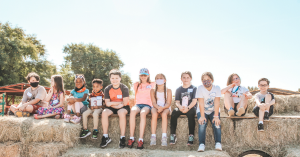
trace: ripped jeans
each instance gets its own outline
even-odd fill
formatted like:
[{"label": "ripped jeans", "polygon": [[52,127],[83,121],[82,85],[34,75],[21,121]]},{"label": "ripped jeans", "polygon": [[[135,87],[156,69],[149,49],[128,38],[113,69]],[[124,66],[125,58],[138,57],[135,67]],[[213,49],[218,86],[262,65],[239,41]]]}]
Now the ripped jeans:
[{"label": "ripped jeans", "polygon": [[[214,132],[214,139],[216,144],[217,142],[221,143],[221,126],[220,124],[217,128],[214,123],[212,123],[213,118],[214,118],[213,115],[214,117],[214,112],[213,112],[209,115],[205,114],[206,121],[205,124],[201,125],[198,123],[199,125],[198,130],[199,144],[205,144],[206,134],[206,130],[208,119],[212,124],[213,132]],[[197,119],[199,120],[201,116],[200,112],[198,112],[197,115]],[[219,116],[220,118],[220,114],[219,112]]]}]

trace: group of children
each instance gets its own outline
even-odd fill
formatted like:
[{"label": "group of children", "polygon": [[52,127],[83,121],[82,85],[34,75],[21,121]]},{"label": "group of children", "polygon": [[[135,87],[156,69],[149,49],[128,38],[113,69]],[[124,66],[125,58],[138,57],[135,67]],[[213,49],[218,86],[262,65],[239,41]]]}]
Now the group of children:
[{"label": "group of children", "polygon": [[[135,83],[133,87],[135,92],[134,106],[130,109],[129,102],[129,90],[127,86],[121,83],[121,72],[115,69],[111,70],[109,76],[111,84],[102,91],[103,83],[102,79],[94,79],[92,82],[93,89],[91,93],[86,87],[86,81],[84,75],[78,73],[75,77],[75,87],[70,93],[70,97],[66,99],[68,103],[66,113],[63,106],[65,99],[65,95],[63,83],[63,78],[59,75],[53,75],[51,78],[51,88],[47,93],[44,87],[39,85],[39,75],[35,73],[29,73],[27,77],[28,82],[31,86],[24,91],[22,102],[17,106],[12,105],[10,110],[15,116],[19,117],[30,116],[30,113],[34,113],[34,118],[39,119],[47,117],[64,118],[64,122],[80,123],[81,119],[84,124],[79,138],[85,138],[92,134],[92,139],[97,139],[99,134],[98,127],[100,112],[101,118],[103,135],[100,147],[106,147],[111,141],[108,134],[109,120],[109,116],[113,114],[118,114],[119,118],[120,134],[119,148],[125,148],[126,115],[130,113],[130,136],[127,143],[127,147],[132,148],[137,140],[137,149],[143,149],[143,140],[146,123],[146,117],[150,112],[152,116],[151,125],[151,133],[150,145],[156,145],[156,135],[157,121],[159,114],[162,118],[162,133],[161,146],[167,146],[167,118],[171,112],[170,130],[171,128],[170,144],[176,144],[177,139],[176,134],[177,120],[180,115],[186,115],[188,119],[189,132],[187,145],[193,145],[194,139],[194,132],[196,123],[195,118],[196,114],[199,125],[198,129],[199,145],[198,151],[205,151],[205,139],[208,120],[212,123],[215,141],[215,150],[222,150],[221,141],[220,100],[222,94],[224,94],[224,108],[229,116],[244,116],[247,111],[247,100],[253,98],[248,89],[240,85],[241,79],[238,74],[231,74],[228,79],[226,88],[222,89],[218,86],[213,84],[214,80],[212,73],[208,72],[203,73],[201,79],[203,84],[197,87],[191,84],[192,78],[191,72],[187,71],[181,74],[182,85],[175,91],[175,103],[176,107],[171,113],[172,91],[166,85],[167,80],[164,74],[160,73],[155,76],[155,82],[150,82],[150,74],[148,69],[144,68],[140,70],[139,77],[140,81]],[[275,102],[274,95],[268,91],[270,80],[263,78],[258,81],[258,85],[260,92],[255,95],[256,105],[252,112],[259,118],[258,131],[263,131],[263,121],[268,121],[273,112]],[[92,132],[87,129],[87,122],[89,114],[93,114],[94,127]],[[134,138],[136,118],[140,114],[139,139]],[[75,116],[70,116],[72,111]]]}]

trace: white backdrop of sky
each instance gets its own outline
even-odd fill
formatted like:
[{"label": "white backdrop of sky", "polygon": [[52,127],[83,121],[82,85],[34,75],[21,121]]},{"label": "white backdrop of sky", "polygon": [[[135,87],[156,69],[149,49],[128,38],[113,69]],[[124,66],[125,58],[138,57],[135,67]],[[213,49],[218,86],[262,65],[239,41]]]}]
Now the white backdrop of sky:
[{"label": "white backdrop of sky", "polygon": [[184,71],[191,71],[193,75],[193,84],[197,86],[201,85],[201,74],[207,70],[213,73],[215,80],[214,84],[225,87],[228,76],[232,73],[238,73],[241,77],[243,86],[257,86],[258,79],[265,77],[272,81],[269,86],[296,91],[300,86],[300,28],[300,0],[283,1],[279,0],[249,0],[245,1],[235,0],[220,1],[212,0],[208,1],[200,0],[181,1],[177,0],[113,0],[109,1],[99,0],[88,1],[70,0],[54,0],[50,1],[30,0],[26,1],[0,0],[0,22],[7,22],[24,29],[26,34],[34,34],[46,47],[49,59],[59,67],[64,61],[63,46],[72,43],[92,43],[104,49],[111,49],[117,52],[125,64],[122,70],[128,73],[134,82],[138,80],[139,69],[145,67],[149,69],[152,81],[157,73],[164,73],[167,78],[167,85],[173,92],[181,85],[180,74]]}]

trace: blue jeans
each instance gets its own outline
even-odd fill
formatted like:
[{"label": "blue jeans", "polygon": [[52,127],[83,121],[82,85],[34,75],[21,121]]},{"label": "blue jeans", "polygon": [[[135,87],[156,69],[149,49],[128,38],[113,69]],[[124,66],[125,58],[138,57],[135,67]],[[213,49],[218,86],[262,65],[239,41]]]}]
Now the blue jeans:
[{"label": "blue jeans", "polygon": [[139,107],[140,111],[141,110],[145,107],[148,107],[150,109],[150,113],[152,108],[152,107],[146,104],[136,104],[135,106]]},{"label": "blue jeans", "polygon": [[[209,115],[205,114],[206,122],[202,125],[199,124],[198,130],[199,144],[205,144],[206,134],[206,130],[208,119],[212,124],[212,126],[214,134],[215,143],[220,142],[221,144],[221,126],[220,124],[217,128],[215,125],[215,123],[212,123],[213,117],[214,119],[213,115],[214,117],[214,112],[213,112]],[[200,112],[198,112],[197,115],[197,119],[199,120],[201,116]],[[219,112],[219,116],[220,118],[220,114]]]}]

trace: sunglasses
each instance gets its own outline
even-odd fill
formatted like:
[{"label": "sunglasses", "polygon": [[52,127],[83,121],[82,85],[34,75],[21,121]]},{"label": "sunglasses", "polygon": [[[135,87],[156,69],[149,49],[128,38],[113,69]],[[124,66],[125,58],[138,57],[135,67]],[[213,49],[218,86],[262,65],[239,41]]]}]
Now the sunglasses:
[{"label": "sunglasses", "polygon": [[231,79],[234,81],[241,79],[239,78],[234,78],[236,79]]},{"label": "sunglasses", "polygon": [[267,87],[269,85],[266,84],[262,84],[264,85],[260,84],[258,85],[261,87]]}]

